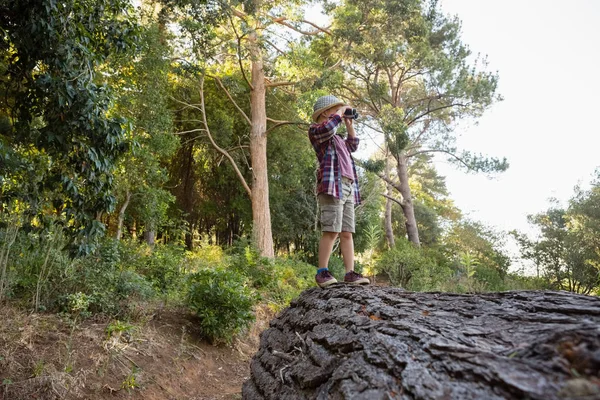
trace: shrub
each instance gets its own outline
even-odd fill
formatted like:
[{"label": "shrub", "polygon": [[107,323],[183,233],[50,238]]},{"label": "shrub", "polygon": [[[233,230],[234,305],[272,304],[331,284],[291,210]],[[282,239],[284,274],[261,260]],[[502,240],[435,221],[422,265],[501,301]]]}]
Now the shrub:
[{"label": "shrub", "polygon": [[214,342],[230,342],[233,337],[248,327],[254,319],[252,308],[256,301],[256,297],[252,290],[246,286],[246,278],[235,271],[218,268],[213,270],[202,270],[189,276],[189,290],[187,303],[200,319],[202,333],[210,340]]},{"label": "shrub", "polygon": [[406,239],[398,239],[394,247],[383,254],[376,264],[376,271],[379,273],[385,273],[389,278],[392,285],[406,288],[415,274],[420,274],[424,269],[428,268],[428,263],[433,263],[434,261],[424,256],[421,251]]},{"label": "shrub", "polygon": [[257,289],[263,289],[269,287],[273,282],[275,274],[274,267],[271,260],[260,256],[255,248],[247,245],[242,252],[230,256],[229,269],[248,278],[252,286]]},{"label": "shrub", "polygon": [[195,250],[186,252],[186,272],[195,272],[203,266],[212,265],[218,265],[223,263],[225,255],[223,250],[220,246],[213,244],[209,244],[207,240],[202,240],[199,246],[194,249]]},{"label": "shrub", "polygon": [[517,273],[508,273],[505,278],[506,286],[506,290],[551,290],[552,288],[550,283],[546,278],[533,276],[529,276],[521,275]]},{"label": "shrub", "polygon": [[57,290],[59,308],[68,309],[69,296],[73,293],[82,293],[88,296],[89,313],[100,313],[112,316],[128,317],[137,300],[147,300],[155,297],[157,293],[151,281],[134,269],[144,262],[143,247],[130,243],[122,243],[112,240],[104,240],[93,254],[75,259],[68,269],[64,270],[60,280],[60,286]]},{"label": "shrub", "polygon": [[[339,281],[343,280],[345,273],[345,267],[342,259],[336,255],[332,255],[329,260],[328,267],[329,270],[332,275]],[[316,274],[316,269],[315,272]]]},{"label": "shrub", "polygon": [[257,290],[260,299],[268,302],[276,311],[288,305],[291,300],[296,297],[304,290],[313,285],[316,270],[314,266],[298,260],[282,258],[269,259],[260,256],[257,250],[247,245],[242,251],[232,255],[226,263],[228,269],[247,278],[250,285]]},{"label": "shrub", "polygon": [[502,291],[507,289],[505,282],[500,273],[496,268],[483,265],[477,265],[475,271],[474,278],[478,281],[485,285],[485,291]]},{"label": "shrub", "polygon": [[136,269],[150,281],[158,292],[166,296],[177,290],[181,285],[183,277],[182,268],[184,257],[184,251],[181,247],[167,245],[157,246],[151,249],[145,244],[141,246],[146,248],[145,254],[140,256]]},{"label": "shrub", "polygon": [[316,270],[314,266],[298,260],[290,259],[277,258],[273,260],[273,275],[270,283],[261,293],[262,298],[269,301],[274,311],[278,311],[286,306],[304,290],[314,286],[314,277]]}]

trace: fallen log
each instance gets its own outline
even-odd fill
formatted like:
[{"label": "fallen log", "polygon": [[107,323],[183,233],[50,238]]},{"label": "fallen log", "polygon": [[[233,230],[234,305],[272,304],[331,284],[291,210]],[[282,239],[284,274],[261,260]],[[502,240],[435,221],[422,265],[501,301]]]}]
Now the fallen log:
[{"label": "fallen log", "polygon": [[260,348],[251,361],[251,375],[243,387],[243,400],[334,399],[370,400],[383,399],[600,399],[600,298],[563,292],[525,291],[480,294],[414,293],[400,289],[371,286],[355,287],[339,284],[324,290],[314,288],[306,291],[275,319],[261,335]]}]

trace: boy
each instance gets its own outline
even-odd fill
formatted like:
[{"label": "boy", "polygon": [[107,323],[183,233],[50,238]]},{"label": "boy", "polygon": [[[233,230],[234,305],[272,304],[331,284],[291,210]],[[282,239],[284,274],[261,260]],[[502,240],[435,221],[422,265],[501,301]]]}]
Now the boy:
[{"label": "boy", "polygon": [[[310,126],[308,134],[319,161],[319,169],[317,177],[317,190],[321,213],[320,219],[322,230],[322,236],[319,243],[318,268],[315,279],[318,285],[323,288],[337,282],[328,269],[328,263],[336,238],[340,235],[340,246],[346,272],[344,282],[354,284],[370,284],[369,280],[354,271],[354,255],[353,234],[355,230],[354,211],[355,204],[360,204],[360,199],[356,169],[350,153],[355,151],[358,147],[359,140],[355,135],[352,118],[344,118],[344,111],[351,108],[335,96],[329,95],[319,98],[314,105],[312,119],[314,123]],[[343,118],[348,135],[345,140],[335,133]]]}]

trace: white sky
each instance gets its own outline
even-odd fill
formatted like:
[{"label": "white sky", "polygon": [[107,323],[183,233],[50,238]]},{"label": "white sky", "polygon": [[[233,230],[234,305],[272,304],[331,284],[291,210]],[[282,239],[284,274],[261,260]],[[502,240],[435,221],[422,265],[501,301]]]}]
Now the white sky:
[{"label": "white sky", "polygon": [[443,12],[458,16],[462,21],[462,39],[474,53],[487,54],[491,70],[499,70],[499,91],[506,100],[495,105],[480,119],[478,124],[466,123],[458,130],[461,134],[458,144],[468,150],[501,157],[506,156],[510,163],[510,169],[491,180],[483,176],[462,173],[444,162],[436,162],[437,170],[447,178],[447,185],[458,207],[473,218],[504,230],[518,229],[524,231],[530,230],[525,216],[547,209],[549,197],[555,197],[565,203],[573,193],[573,187],[579,183],[588,184],[596,167],[600,166],[600,131],[597,120],[600,92],[600,0],[574,0],[568,1],[546,0],[440,0]]}]

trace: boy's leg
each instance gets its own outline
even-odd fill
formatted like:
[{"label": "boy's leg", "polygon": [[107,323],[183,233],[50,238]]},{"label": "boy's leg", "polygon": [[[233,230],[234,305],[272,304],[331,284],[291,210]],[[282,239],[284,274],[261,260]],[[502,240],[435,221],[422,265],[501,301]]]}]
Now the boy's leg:
[{"label": "boy's leg", "polygon": [[354,272],[354,253],[353,234],[355,230],[355,219],[353,194],[351,185],[344,185],[346,192],[343,213],[342,231],[340,234],[340,246],[344,262],[346,273],[344,278],[344,282],[352,284],[370,284],[369,280],[358,273]]},{"label": "boy's leg", "polygon": [[340,247],[342,255],[345,268],[345,272],[347,273],[354,270],[354,256],[353,233],[351,232],[344,231],[340,233]]},{"label": "boy's leg", "polygon": [[322,235],[319,243],[318,260],[319,268],[315,277],[318,286],[324,288],[338,281],[331,274],[328,269],[328,264],[335,241],[341,229],[342,211],[343,206],[339,200],[330,195],[320,194],[318,198],[321,210],[320,222],[321,222]]},{"label": "boy's leg", "polygon": [[336,239],[339,234],[336,232],[327,232],[323,231],[319,244],[318,257],[318,263],[319,269],[328,268],[328,262]]}]

